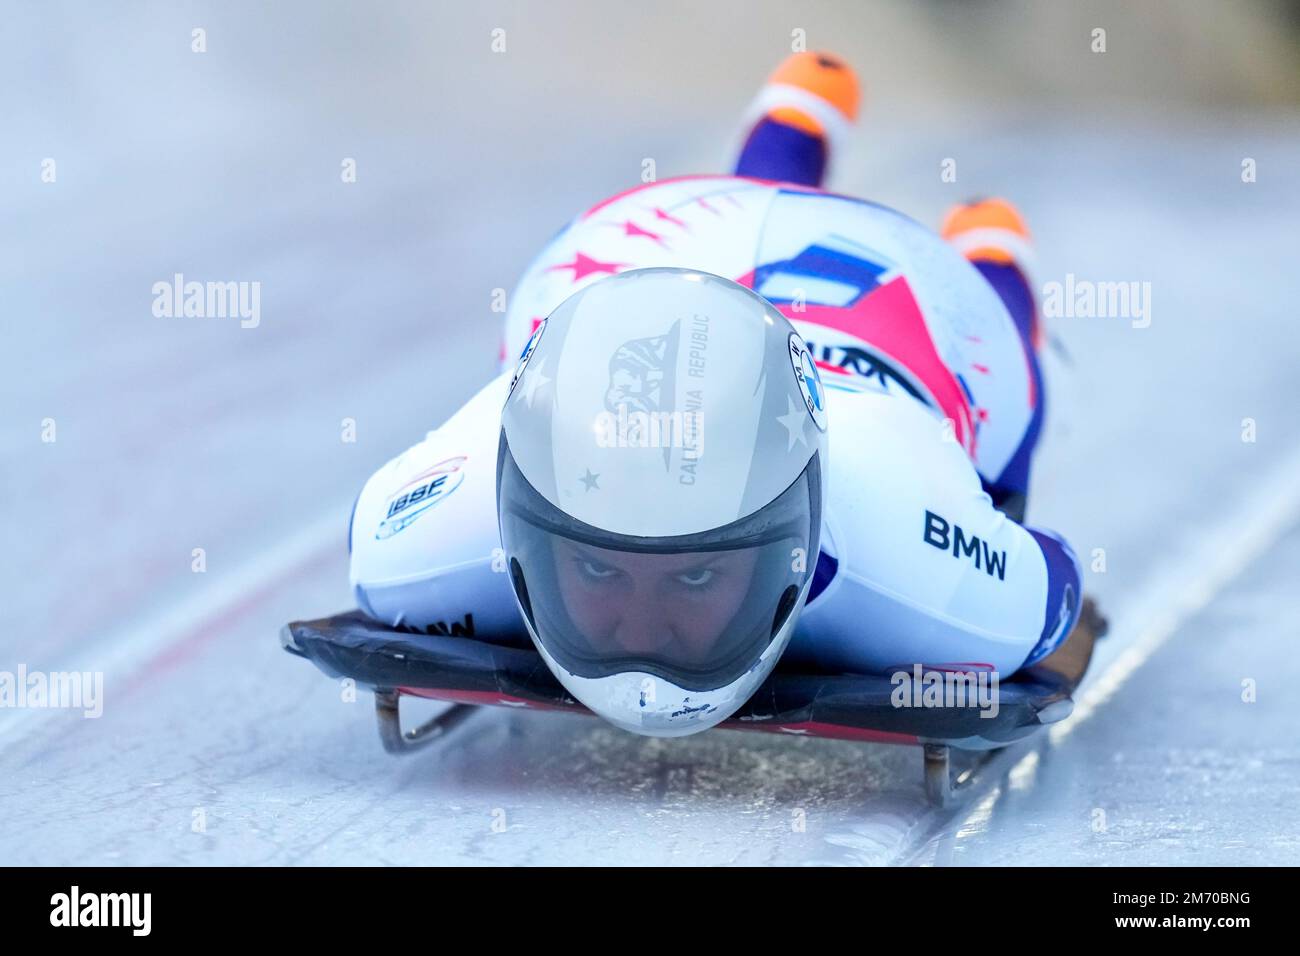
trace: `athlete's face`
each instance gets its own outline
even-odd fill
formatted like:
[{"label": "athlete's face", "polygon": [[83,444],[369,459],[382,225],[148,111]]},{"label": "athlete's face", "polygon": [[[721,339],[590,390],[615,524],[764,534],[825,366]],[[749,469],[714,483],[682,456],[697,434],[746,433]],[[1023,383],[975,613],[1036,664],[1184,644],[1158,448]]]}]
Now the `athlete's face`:
[{"label": "athlete's face", "polygon": [[616,552],[558,538],[553,543],[559,586],[567,614],[594,647],[618,654],[664,657],[687,666],[703,662],[738,611],[749,589],[757,559],[758,549],[666,555]]}]

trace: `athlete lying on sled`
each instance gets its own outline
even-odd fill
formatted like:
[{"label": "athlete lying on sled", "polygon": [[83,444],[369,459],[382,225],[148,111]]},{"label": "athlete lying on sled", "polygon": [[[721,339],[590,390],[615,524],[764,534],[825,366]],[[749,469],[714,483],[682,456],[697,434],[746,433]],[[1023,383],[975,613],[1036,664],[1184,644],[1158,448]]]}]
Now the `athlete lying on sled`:
[{"label": "athlete lying on sled", "polygon": [[375,472],[358,497],[350,532],[352,585],[362,611],[388,625],[509,644],[532,643],[572,696],[619,726],[647,734],[680,735],[710,727],[737,711],[782,658],[831,673],[880,673],[913,666],[1009,675],[1050,655],[1073,628],[1080,609],[1080,569],[1064,540],[1021,523],[1044,404],[1035,300],[1022,267],[1029,236],[1016,210],[999,199],[954,208],[938,235],[891,209],[819,189],[833,147],[856,113],[859,89],[850,69],[832,56],[808,53],[788,58],[763,90],[758,117],[731,176],[692,176],[641,186],[595,204],[546,245],[515,290],[506,319],[505,354],[519,358],[425,439]]}]

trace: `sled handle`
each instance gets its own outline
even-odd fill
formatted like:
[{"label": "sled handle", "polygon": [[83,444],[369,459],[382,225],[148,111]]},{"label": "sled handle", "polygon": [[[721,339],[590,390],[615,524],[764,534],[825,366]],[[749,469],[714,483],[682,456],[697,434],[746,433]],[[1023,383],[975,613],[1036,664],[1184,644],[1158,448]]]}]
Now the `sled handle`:
[{"label": "sled handle", "polygon": [[397,755],[408,754],[435,740],[440,739],[470,716],[475,709],[471,704],[456,704],[424,723],[408,731],[402,731],[400,716],[400,694],[397,690],[377,688],[375,692],[375,703],[380,739],[386,752]]}]

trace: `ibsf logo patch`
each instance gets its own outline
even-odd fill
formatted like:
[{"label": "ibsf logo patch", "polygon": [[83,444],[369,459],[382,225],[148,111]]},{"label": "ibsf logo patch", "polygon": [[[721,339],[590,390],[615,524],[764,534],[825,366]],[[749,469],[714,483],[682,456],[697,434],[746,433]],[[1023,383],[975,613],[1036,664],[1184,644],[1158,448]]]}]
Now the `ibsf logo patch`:
[{"label": "ibsf logo patch", "polygon": [[548,322],[548,318],[543,318],[534,330],[525,345],[518,358],[507,395],[508,399],[522,375],[528,362],[534,353]]},{"label": "ibsf logo patch", "polygon": [[383,540],[399,533],[457,489],[464,479],[462,467],[468,456],[457,456],[439,462],[411,478],[389,498],[385,516],[376,529],[375,540]]},{"label": "ibsf logo patch", "polygon": [[825,391],[813,359],[801,337],[792,331],[787,342],[792,367],[807,409],[817,427],[822,431],[826,431]]}]

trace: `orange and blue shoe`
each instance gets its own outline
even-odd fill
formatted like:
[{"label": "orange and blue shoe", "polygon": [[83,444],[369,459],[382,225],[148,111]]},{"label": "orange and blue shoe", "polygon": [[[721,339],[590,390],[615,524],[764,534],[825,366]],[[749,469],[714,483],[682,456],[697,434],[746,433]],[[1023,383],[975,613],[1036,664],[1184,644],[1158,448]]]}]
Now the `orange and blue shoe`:
[{"label": "orange and blue shoe", "polygon": [[940,229],[941,235],[979,269],[998,292],[1023,333],[1036,351],[1043,345],[1043,335],[1031,283],[1034,261],[1033,240],[1023,217],[1013,204],[1003,198],[982,198],[954,206],[947,214]]},{"label": "orange and blue shoe", "polygon": [[751,108],[752,125],[736,167],[737,175],[816,186],[822,185],[830,157],[857,118],[861,96],[858,80],[853,70],[841,59],[829,53],[793,53],[770,75]]},{"label": "orange and blue shoe", "polygon": [[985,261],[1027,266],[1033,258],[1032,237],[1022,216],[1013,204],[1003,198],[983,198],[954,206],[946,215],[940,230],[942,237],[958,248],[966,258],[974,262]]}]

